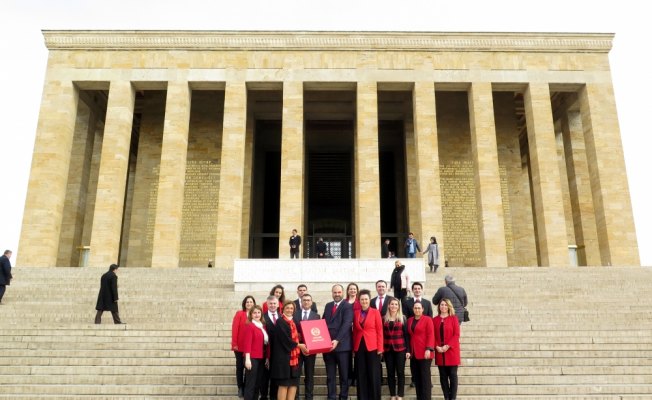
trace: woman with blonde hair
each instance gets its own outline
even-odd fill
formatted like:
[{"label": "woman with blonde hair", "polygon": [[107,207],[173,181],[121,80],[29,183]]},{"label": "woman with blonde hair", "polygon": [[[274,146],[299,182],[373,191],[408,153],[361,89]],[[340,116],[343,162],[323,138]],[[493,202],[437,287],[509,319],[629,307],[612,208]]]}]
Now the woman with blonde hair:
[{"label": "woman with blonde hair", "polygon": [[457,395],[458,381],[457,369],[461,362],[459,336],[460,338],[460,328],[458,318],[455,317],[455,311],[451,301],[448,299],[442,299],[438,305],[438,315],[433,319],[435,338],[435,362],[438,367],[440,379],[440,383],[445,399],[450,400],[455,400]]},{"label": "woman with blonde hair", "polygon": [[387,313],[384,318],[383,324],[384,358],[386,365],[387,373],[387,377],[391,400],[401,400],[404,395],[405,377],[405,360],[410,358],[409,350],[410,346],[406,320],[402,313],[400,303],[398,299],[392,298],[388,305]]}]

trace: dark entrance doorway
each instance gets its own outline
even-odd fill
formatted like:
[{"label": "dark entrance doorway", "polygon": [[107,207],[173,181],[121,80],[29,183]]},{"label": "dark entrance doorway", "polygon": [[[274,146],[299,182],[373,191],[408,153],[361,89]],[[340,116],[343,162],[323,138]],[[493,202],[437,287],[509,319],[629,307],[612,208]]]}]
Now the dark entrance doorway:
[{"label": "dark entrance doorway", "polygon": [[304,258],[316,258],[315,245],[318,239],[322,237],[327,246],[329,256],[335,258],[354,258],[354,251],[352,243],[353,224],[352,219],[352,184],[353,168],[352,153],[353,127],[352,121],[311,121],[307,123],[306,138],[307,151],[306,200],[306,232],[304,248]]}]

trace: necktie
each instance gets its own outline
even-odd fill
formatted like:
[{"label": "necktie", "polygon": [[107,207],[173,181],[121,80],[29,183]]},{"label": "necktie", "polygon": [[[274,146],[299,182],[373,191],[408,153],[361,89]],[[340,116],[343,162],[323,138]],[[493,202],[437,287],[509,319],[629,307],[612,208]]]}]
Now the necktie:
[{"label": "necktie", "polygon": [[338,304],[336,303],[335,302],[332,310],[332,315],[335,315]]},{"label": "necktie", "polygon": [[273,324],[275,325],[277,320],[276,313],[274,313],[272,314]]},{"label": "necktie", "polygon": [[383,297],[379,297],[379,305],[378,309],[381,310],[382,310],[383,304]]},{"label": "necktie", "polygon": [[422,301],[419,299],[415,299],[415,303],[419,303]]},{"label": "necktie", "polygon": [[303,320],[307,320],[308,318],[308,311],[304,311]]}]

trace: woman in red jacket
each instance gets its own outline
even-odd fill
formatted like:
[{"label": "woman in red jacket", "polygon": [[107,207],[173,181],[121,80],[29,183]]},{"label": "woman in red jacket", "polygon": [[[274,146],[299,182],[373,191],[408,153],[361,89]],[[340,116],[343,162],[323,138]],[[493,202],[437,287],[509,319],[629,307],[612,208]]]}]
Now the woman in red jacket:
[{"label": "woman in red jacket", "polygon": [[458,381],[457,370],[461,362],[459,336],[460,338],[460,328],[458,318],[455,317],[455,311],[451,301],[448,299],[442,299],[438,306],[438,316],[434,317],[435,349],[435,362],[438,367],[441,387],[446,400],[455,400],[457,395]]},{"label": "woman in red jacket", "polygon": [[414,371],[413,369],[417,400],[431,400],[431,376],[430,369],[434,353],[435,340],[433,326],[433,319],[423,314],[423,305],[419,302],[415,302],[413,308],[414,316],[409,319],[407,323],[410,337],[411,350],[411,357],[415,363]]},{"label": "woman in red jacket", "polygon": [[380,358],[384,350],[382,318],[380,313],[377,309],[370,307],[371,301],[370,291],[365,289],[359,293],[360,310],[354,312],[353,325],[353,348],[357,373],[357,397],[361,400],[379,400],[381,397],[381,384],[380,373],[381,369]]},{"label": "woman in red jacket", "polygon": [[265,326],[265,321],[262,315],[262,307],[255,305],[250,310],[248,314],[248,319],[249,323],[245,326],[245,332],[243,342],[243,346],[241,350],[244,354],[245,359],[244,364],[246,368],[244,398],[246,400],[254,400],[258,399],[264,369],[269,366],[269,338]]},{"label": "woman in red jacket", "polygon": [[232,323],[232,329],[231,350],[234,352],[236,360],[236,379],[238,390],[238,397],[244,397],[244,355],[241,349],[243,345],[245,326],[248,322],[248,313],[251,308],[257,304],[253,296],[247,295],[242,302],[242,309],[235,313]]}]

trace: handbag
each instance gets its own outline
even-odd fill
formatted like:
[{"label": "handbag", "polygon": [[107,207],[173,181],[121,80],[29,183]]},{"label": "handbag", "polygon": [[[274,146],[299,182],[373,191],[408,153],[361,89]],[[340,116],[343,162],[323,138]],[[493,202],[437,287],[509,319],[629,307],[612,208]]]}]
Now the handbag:
[{"label": "handbag", "polygon": [[[465,306],[464,308],[463,319],[463,322],[469,322],[470,320],[469,313]],[[449,288],[458,299],[459,300],[462,305],[463,303],[462,301],[456,292],[451,288]]]}]

